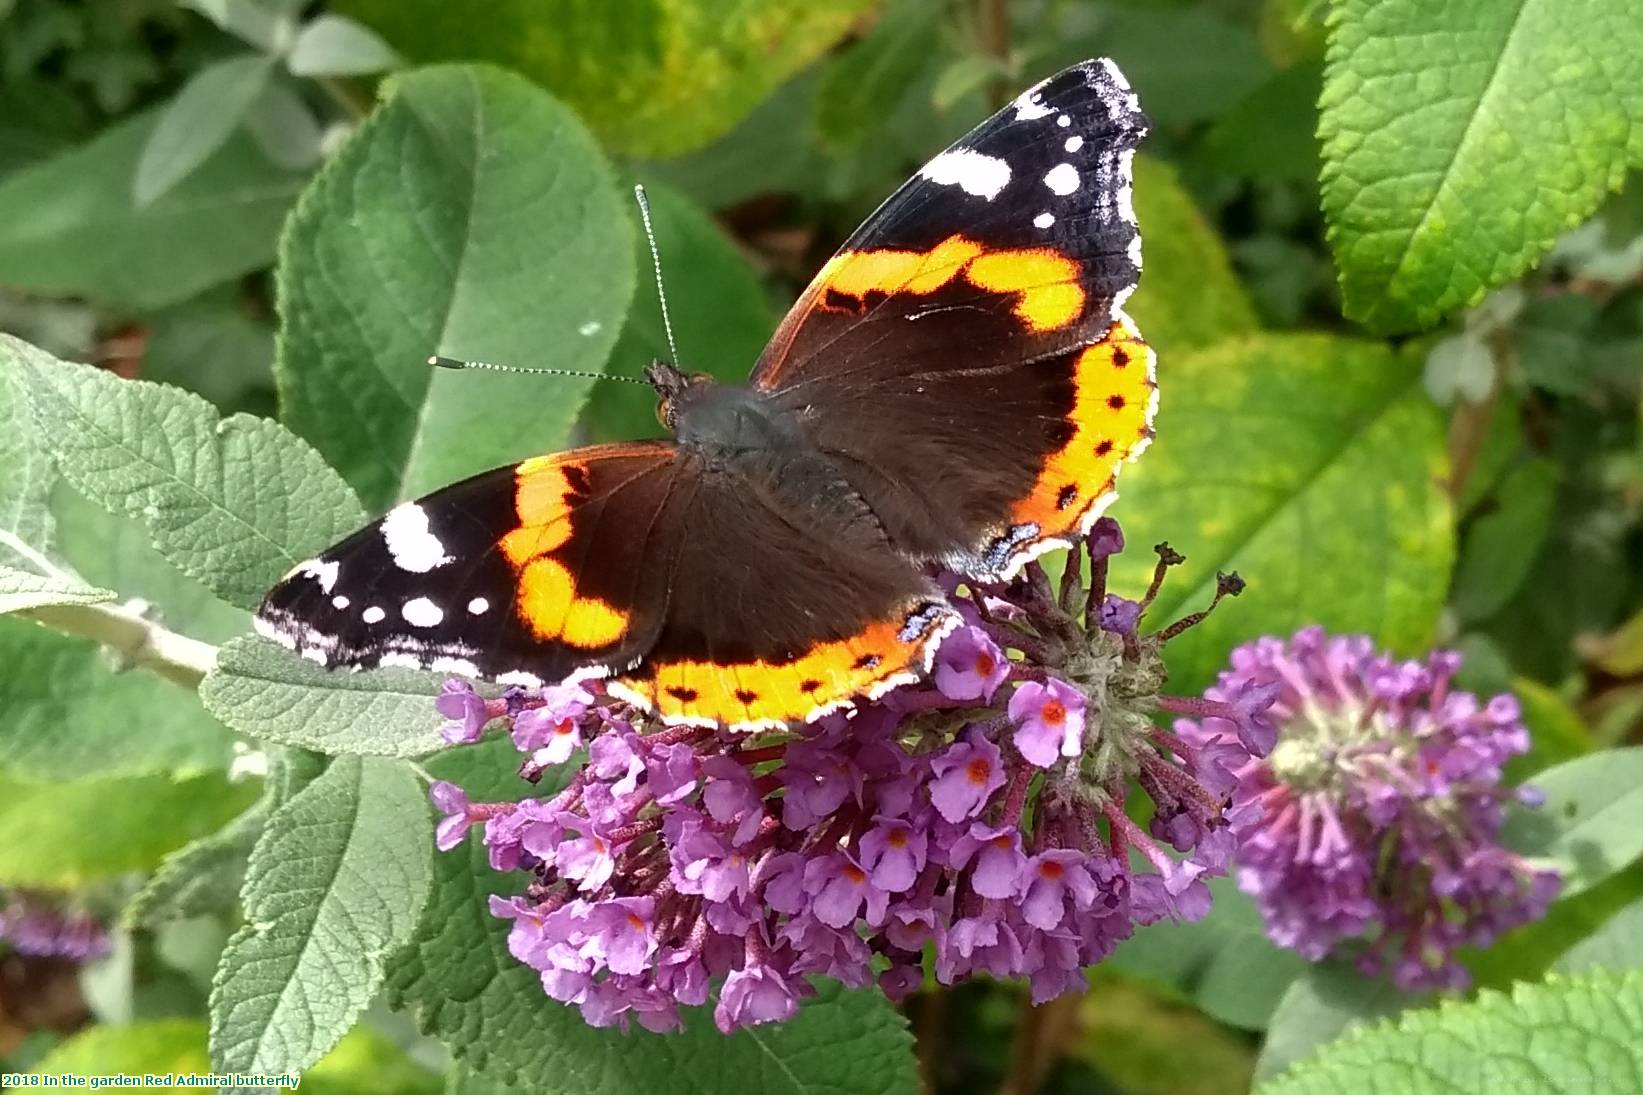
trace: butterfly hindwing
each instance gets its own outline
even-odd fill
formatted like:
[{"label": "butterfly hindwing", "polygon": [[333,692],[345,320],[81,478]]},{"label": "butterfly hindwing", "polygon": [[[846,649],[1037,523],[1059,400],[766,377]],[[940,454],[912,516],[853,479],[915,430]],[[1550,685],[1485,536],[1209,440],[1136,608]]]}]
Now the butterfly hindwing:
[{"label": "butterfly hindwing", "polygon": [[732,475],[706,468],[691,486],[692,500],[685,511],[689,529],[671,571],[668,609],[662,632],[640,666],[611,684],[614,690],[655,708],[666,721],[727,725],[739,729],[773,728],[789,721],[811,718],[917,678],[928,667],[938,642],[958,621],[928,577],[882,542],[873,526],[844,527],[794,504],[759,475]]},{"label": "butterfly hindwing", "polygon": [[1031,89],[933,160],[880,207],[825,266],[784,321],[754,373],[754,384],[778,404],[803,415],[813,444],[848,470],[897,542],[914,555],[985,579],[1005,578],[1025,560],[1088,528],[1110,499],[1113,476],[1150,440],[1153,399],[1152,354],[1121,307],[1140,276],[1140,244],[1130,198],[1133,153],[1147,129],[1133,94],[1111,62],[1096,60],[1072,67]]}]

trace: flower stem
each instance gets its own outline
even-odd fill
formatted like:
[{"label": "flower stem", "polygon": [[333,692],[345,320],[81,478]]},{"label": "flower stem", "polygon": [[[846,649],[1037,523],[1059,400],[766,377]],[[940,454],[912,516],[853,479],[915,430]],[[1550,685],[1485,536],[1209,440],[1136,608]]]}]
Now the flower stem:
[{"label": "flower stem", "polygon": [[132,602],[125,605],[44,606],[19,613],[61,633],[93,639],[112,651],[128,664],[142,667],[187,688],[197,689],[201,681],[216,665],[217,647],[172,631],[143,617]]}]

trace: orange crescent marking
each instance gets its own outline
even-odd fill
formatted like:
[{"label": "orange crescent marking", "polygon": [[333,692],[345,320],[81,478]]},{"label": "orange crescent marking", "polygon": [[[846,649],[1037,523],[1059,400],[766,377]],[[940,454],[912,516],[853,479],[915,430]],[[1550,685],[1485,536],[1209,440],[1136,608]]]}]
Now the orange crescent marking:
[{"label": "orange crescent marking", "polygon": [[[943,240],[927,251],[889,249],[843,252],[834,256],[817,276],[817,287],[864,301],[869,292],[930,294],[962,276],[977,289],[1016,296],[1014,312],[1032,331],[1056,330],[1075,322],[1083,312],[1087,294],[1079,281],[1080,263],[1051,248],[1027,248],[990,251],[977,242],[956,234]],[[818,306],[827,308],[824,292]]]},{"label": "orange crescent marking", "polygon": [[724,664],[708,661],[651,662],[649,677],[623,677],[618,682],[669,721],[711,721],[723,725],[793,721],[873,691],[877,687],[905,673],[911,681],[922,669],[924,650],[956,617],[950,614],[934,615],[914,634],[902,637],[908,615],[902,612],[893,618],[874,622],[849,639],[819,642],[789,662],[758,661]]},{"label": "orange crescent marking", "polygon": [[574,577],[563,564],[547,556],[567,543],[573,531],[568,500],[573,491],[563,469],[569,462],[552,456],[529,459],[516,468],[515,506],[520,525],[501,536],[498,546],[515,570],[518,581],[515,600],[517,613],[538,639],[555,640],[579,649],[599,649],[620,639],[626,628],[629,614],[599,599],[578,596]]},{"label": "orange crescent marking", "polygon": [[1049,455],[1030,495],[1012,509],[1011,522],[1037,524],[1041,539],[1079,528],[1094,506],[1106,507],[1115,477],[1124,462],[1133,458],[1150,441],[1153,402],[1152,351],[1125,317],[1120,316],[1109,328],[1103,340],[1083,350],[1074,361],[1075,405],[1067,420],[1075,427],[1072,436],[1059,451]]}]

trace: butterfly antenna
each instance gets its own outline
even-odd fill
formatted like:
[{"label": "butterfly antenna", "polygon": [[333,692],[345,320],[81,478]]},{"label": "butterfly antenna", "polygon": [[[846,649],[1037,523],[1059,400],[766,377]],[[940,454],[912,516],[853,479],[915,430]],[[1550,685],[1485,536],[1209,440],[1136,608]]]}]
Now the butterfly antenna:
[{"label": "butterfly antenna", "polygon": [[673,363],[677,364],[680,360],[675,340],[663,283],[659,250],[653,228],[651,212],[647,194],[642,184],[636,184],[634,190],[649,248],[652,259],[654,276],[666,337]]},{"label": "butterfly antenna", "polygon": [[484,370],[508,373],[552,375],[625,382],[648,386],[646,381],[629,376],[552,368],[529,368],[479,361],[458,360],[433,354],[427,359],[430,366],[454,370]]}]

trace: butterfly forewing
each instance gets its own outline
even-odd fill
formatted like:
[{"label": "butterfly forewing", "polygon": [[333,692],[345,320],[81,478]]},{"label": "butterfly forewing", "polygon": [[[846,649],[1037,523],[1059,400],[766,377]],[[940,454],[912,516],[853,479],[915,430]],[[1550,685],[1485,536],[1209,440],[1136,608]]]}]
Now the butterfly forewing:
[{"label": "butterfly forewing", "polygon": [[1111,61],[1078,64],[1032,88],[929,163],[881,206],[825,266],[787,317],[754,372],[754,385],[803,417],[815,447],[847,468],[893,537],[909,553],[985,579],[1006,578],[1028,559],[1088,528],[1110,499],[1117,469],[1150,439],[1153,399],[1152,354],[1121,307],[1139,278],[1141,254],[1131,199],[1133,154],[1147,127],[1133,94]]}]

